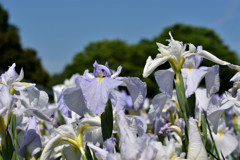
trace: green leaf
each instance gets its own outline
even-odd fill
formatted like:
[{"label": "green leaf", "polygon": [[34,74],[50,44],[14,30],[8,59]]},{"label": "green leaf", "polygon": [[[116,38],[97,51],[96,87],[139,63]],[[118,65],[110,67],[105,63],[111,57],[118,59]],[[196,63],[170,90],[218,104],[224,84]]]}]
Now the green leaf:
[{"label": "green leaf", "polygon": [[87,160],[93,160],[89,147],[86,145],[85,150],[85,152]]},{"label": "green leaf", "polygon": [[218,158],[219,160],[220,158],[215,142],[215,141],[212,134],[211,128],[209,124],[207,119],[207,115],[206,111],[203,111],[205,119],[206,119],[206,122],[210,135],[213,145],[213,149],[214,148]]},{"label": "green leaf", "polygon": [[182,112],[186,112],[185,105],[185,97],[181,90],[179,85],[176,84],[176,92],[178,101],[181,108]]},{"label": "green leaf", "polygon": [[184,150],[185,148],[187,152],[188,140],[188,132],[189,128],[188,123],[188,116],[186,108],[187,104],[187,100],[185,96],[185,92],[183,82],[182,76],[180,72],[177,72],[176,75],[176,84],[175,82],[176,90],[177,97],[179,104],[179,105],[181,109],[182,114],[185,122],[185,141],[184,145],[185,143]]},{"label": "green leaf", "polygon": [[12,148],[13,146],[12,155],[12,160],[16,160],[18,159],[17,152],[17,137],[16,122],[16,116],[14,115],[11,116],[10,125],[9,123],[10,127],[9,133],[12,143]]},{"label": "green leaf", "polygon": [[194,118],[195,118],[195,94],[193,94],[187,99],[188,103],[189,111],[189,115]]},{"label": "green leaf", "polygon": [[12,160],[18,160],[17,151],[16,149],[17,145],[17,138],[16,123],[16,119],[15,115],[12,115],[9,122],[8,127],[9,125],[9,130],[6,131],[2,136],[2,150],[1,154],[3,159]]},{"label": "green leaf", "polygon": [[98,160],[95,154],[95,152],[93,152],[93,154],[94,160]]},{"label": "green leaf", "polygon": [[113,118],[112,107],[110,103],[108,103],[108,105],[106,107],[104,112],[102,113],[101,118],[101,124],[103,139],[104,141],[111,137],[112,136],[113,124]]}]

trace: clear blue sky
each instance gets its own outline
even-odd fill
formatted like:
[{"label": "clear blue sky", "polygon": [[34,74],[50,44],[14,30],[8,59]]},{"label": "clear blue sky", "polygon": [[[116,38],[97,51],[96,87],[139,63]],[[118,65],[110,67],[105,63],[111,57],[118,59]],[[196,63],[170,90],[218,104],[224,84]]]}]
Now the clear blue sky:
[{"label": "clear blue sky", "polygon": [[82,51],[84,47],[90,42],[106,39],[121,39],[131,44],[136,43],[142,38],[150,39],[159,34],[164,28],[177,23],[181,23],[210,28],[215,30],[229,47],[240,55],[240,1],[236,0],[225,0],[211,1],[207,0],[195,1],[185,0],[187,1],[171,0],[167,1],[153,0],[62,0],[41,0],[37,1],[29,0],[0,0],[0,2],[10,15],[10,23],[15,24],[20,30],[21,41],[24,47],[29,47],[35,49],[40,57],[45,68],[50,74],[61,72],[66,64],[70,63],[74,55],[78,52]]}]

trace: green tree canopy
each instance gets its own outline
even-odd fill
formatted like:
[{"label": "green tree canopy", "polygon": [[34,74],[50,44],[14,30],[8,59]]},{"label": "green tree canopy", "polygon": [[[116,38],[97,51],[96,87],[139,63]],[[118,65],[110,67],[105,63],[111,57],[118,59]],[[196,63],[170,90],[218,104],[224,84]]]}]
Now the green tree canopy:
[{"label": "green tree canopy", "polygon": [[[76,54],[74,58],[72,63],[66,66],[64,70],[61,74],[55,75],[55,80],[58,80],[51,83],[53,84],[62,83],[64,79],[69,78],[72,74],[77,73],[83,74],[85,69],[90,69],[91,72],[93,68],[92,65],[96,59],[100,64],[104,64],[107,60],[111,69],[116,69],[121,64],[123,68],[120,76],[136,76],[147,82],[148,92],[148,96],[152,97],[159,92],[158,87],[156,83],[154,78],[154,74],[147,78],[146,79],[142,78],[142,74],[145,63],[148,56],[152,56],[152,58],[155,58],[158,52],[156,42],[159,42],[167,45],[169,43],[165,40],[169,38],[169,32],[170,30],[175,40],[183,41],[185,43],[191,43],[195,45],[202,45],[204,49],[214,54],[221,59],[230,62],[234,64],[238,64],[238,58],[234,52],[229,50],[229,49],[223,42],[219,36],[212,30],[206,28],[200,27],[196,27],[180,24],[176,24],[176,25],[165,28],[159,36],[155,37],[151,40],[145,39],[140,40],[138,44],[130,45],[123,41],[119,40],[104,40],[96,42],[93,42],[86,46],[83,51]],[[229,82],[230,79],[236,72],[224,66],[220,66],[221,92],[228,89],[232,86]],[[158,69],[165,69],[170,67],[168,63],[166,63],[158,67]],[[201,64],[207,66],[214,65],[212,62],[205,60]]]},{"label": "green tree canopy", "polygon": [[16,63],[16,68],[18,72],[19,72],[22,67],[24,70],[24,78],[25,78],[35,83],[47,86],[49,80],[49,76],[48,74],[42,66],[40,60],[37,56],[37,52],[35,50],[31,49],[23,49],[21,45],[20,39],[17,27],[13,25],[8,22],[9,17],[7,11],[3,9],[1,5],[0,6],[0,58],[0,68],[5,71],[14,63]]}]

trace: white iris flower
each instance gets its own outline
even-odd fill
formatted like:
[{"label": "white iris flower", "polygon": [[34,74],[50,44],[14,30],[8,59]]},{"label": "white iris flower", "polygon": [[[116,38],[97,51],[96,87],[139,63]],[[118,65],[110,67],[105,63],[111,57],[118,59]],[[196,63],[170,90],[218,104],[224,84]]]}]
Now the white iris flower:
[{"label": "white iris flower", "polygon": [[155,59],[153,59],[149,56],[146,62],[143,73],[143,77],[145,78],[149,76],[157,67],[163,64],[168,61],[175,72],[179,72],[185,60],[185,58],[195,55],[200,56],[211,61],[221,65],[229,65],[230,63],[221,60],[212,54],[207,51],[204,50],[196,51],[196,47],[193,44],[189,43],[189,50],[186,51],[186,47],[187,45],[182,42],[174,40],[170,32],[169,34],[171,39],[166,41],[170,42],[169,43],[168,46],[166,46],[160,43],[157,43],[158,47],[159,52],[161,53],[157,54]]}]

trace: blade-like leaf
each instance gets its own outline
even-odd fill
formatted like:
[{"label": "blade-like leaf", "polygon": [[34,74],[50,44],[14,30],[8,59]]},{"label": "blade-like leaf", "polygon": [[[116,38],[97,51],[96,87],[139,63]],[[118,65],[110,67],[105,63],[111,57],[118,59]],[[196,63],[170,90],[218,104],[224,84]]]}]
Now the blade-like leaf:
[{"label": "blade-like leaf", "polygon": [[105,109],[105,110],[101,115],[101,124],[103,139],[104,141],[111,137],[112,136],[113,124],[113,116],[112,107],[110,103],[108,103],[108,104]]}]

